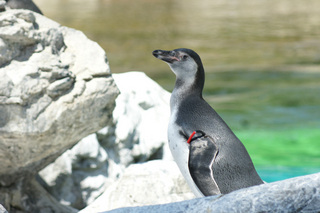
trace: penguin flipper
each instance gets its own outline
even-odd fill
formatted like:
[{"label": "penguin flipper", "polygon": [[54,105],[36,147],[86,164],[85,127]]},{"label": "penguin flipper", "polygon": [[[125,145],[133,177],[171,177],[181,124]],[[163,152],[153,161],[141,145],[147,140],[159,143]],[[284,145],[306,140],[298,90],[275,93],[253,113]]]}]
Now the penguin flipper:
[{"label": "penguin flipper", "polygon": [[206,196],[221,194],[218,186],[213,176],[212,166],[215,159],[218,153],[218,148],[214,142],[212,138],[205,135],[205,136],[194,139],[190,143],[189,160],[188,165],[191,176],[197,186],[202,193]]}]

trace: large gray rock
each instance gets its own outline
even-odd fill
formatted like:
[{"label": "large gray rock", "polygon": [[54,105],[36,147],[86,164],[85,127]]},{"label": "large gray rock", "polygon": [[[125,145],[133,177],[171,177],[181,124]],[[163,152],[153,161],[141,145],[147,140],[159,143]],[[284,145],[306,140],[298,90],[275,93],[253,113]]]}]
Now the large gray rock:
[{"label": "large gray rock", "polygon": [[[9,187],[22,181],[27,184],[26,179],[30,179],[41,169],[53,161],[60,155],[75,144],[82,138],[108,125],[112,120],[112,114],[115,104],[115,99],[119,92],[112,78],[105,53],[98,44],[88,39],[82,32],[62,26],[47,18],[27,10],[10,10],[0,13],[0,145],[0,159],[1,163],[0,172],[0,186],[6,186],[0,189],[0,194],[8,191],[5,187]],[[11,202],[9,198],[14,195],[5,197],[7,203]]]},{"label": "large gray rock", "polygon": [[162,160],[157,160],[139,164],[133,164],[128,167],[120,179],[110,187],[94,202],[86,208],[79,212],[81,213],[100,212],[126,206],[138,206],[160,204],[181,201],[194,198],[196,197],[190,190],[175,162]]},{"label": "large gray rock", "polygon": [[171,154],[167,152],[167,139],[166,132],[169,115],[169,100],[170,94],[143,73],[139,72],[131,72],[120,74],[112,74],[121,93],[116,100],[116,107],[113,113],[113,120],[112,124],[89,136],[83,139],[71,149],[66,152],[53,163],[48,166],[39,173],[44,182],[46,189],[58,200],[62,203],[73,207],[79,209],[83,208],[91,203],[101,194],[114,184],[124,172],[126,167],[133,163],[162,158],[172,159]]},{"label": "large gray rock", "polygon": [[[142,213],[146,212],[161,213],[166,212],[168,213],[173,212],[196,213],[200,212],[215,213],[226,212],[230,213],[237,212],[244,212],[248,213],[253,212],[305,212],[307,213],[320,212],[320,173],[289,179],[282,181],[252,187],[235,191],[226,195],[220,195],[196,199],[180,202],[161,205],[157,205],[140,207],[124,208],[108,211],[108,213]],[[106,203],[106,210],[108,209]]]},{"label": "large gray rock", "polygon": [[42,16],[32,12],[16,10],[0,13],[0,130],[0,157],[1,161],[0,176],[0,185],[8,185],[15,181],[19,176],[24,176],[28,173],[33,174],[52,161],[82,138],[89,134],[98,130],[107,125],[110,120],[118,91],[111,76],[104,51],[94,42],[87,39],[83,33],[60,25]]}]

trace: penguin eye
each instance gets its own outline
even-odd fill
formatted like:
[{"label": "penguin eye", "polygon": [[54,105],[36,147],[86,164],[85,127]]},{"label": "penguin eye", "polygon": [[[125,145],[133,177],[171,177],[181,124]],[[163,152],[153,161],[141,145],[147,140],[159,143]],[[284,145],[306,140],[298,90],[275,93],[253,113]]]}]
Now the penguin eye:
[{"label": "penguin eye", "polygon": [[188,58],[188,55],[183,55],[182,59],[185,60]]}]

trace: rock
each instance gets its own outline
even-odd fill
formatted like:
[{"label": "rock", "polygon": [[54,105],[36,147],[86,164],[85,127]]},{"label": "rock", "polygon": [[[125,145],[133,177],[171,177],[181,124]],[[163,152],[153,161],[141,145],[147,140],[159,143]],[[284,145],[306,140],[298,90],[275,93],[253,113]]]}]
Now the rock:
[{"label": "rock", "polygon": [[38,7],[36,6],[32,0],[7,0],[7,5],[6,3],[7,9],[25,9],[30,10],[36,12],[40,14],[42,14],[42,13]]},{"label": "rock", "polygon": [[6,1],[4,0],[0,0],[0,12],[1,12],[5,11],[5,7]]},{"label": "rock", "polygon": [[[1,131],[0,144],[4,148],[0,150],[0,158],[3,164],[0,169],[1,185],[8,185],[16,180],[16,175],[31,171],[35,173],[82,138],[89,134],[102,128],[109,123],[118,91],[110,74],[104,51],[94,42],[87,39],[81,32],[64,27],[40,15],[28,11],[12,10],[0,14],[0,36],[9,54],[1,55],[2,60],[0,92]],[[41,51],[34,51],[41,45]],[[94,64],[91,68],[88,64]]]},{"label": "rock", "polygon": [[[320,173],[308,175],[267,184],[252,187],[235,191],[226,195],[219,195],[208,197],[194,199],[186,201],[161,205],[157,205],[140,207],[123,208],[110,211],[107,213],[134,213],[151,212],[155,213],[170,212],[183,212],[188,213],[209,212],[226,212],[230,213],[235,212],[307,212],[320,212]],[[106,208],[105,210],[109,210],[107,204],[105,204]]]},{"label": "rock", "polygon": [[108,155],[121,164],[126,166],[132,163],[139,162],[144,162],[153,158],[158,159],[163,158],[168,159],[172,159],[171,155],[168,151],[167,144],[167,130],[170,114],[169,102],[170,98],[170,94],[143,73],[139,72],[130,72],[122,74],[113,74],[113,77],[121,93],[116,100],[116,107],[113,113],[114,127],[108,127],[98,132],[99,141],[107,148]]},{"label": "rock", "polygon": [[193,198],[195,197],[189,188],[175,162],[172,161],[156,160],[140,164],[133,164],[128,167],[120,179],[103,193],[98,199],[86,208],[78,213],[100,212],[126,206],[137,206],[155,204],[160,204],[180,201]]},{"label": "rock", "polygon": [[1,188],[0,199],[2,204],[4,204],[10,213],[33,212],[39,212],[43,213],[58,212],[73,213],[77,212],[77,210],[67,206],[64,206],[59,203],[44,190],[36,180],[33,178],[26,180],[18,180],[14,185],[5,188]]},{"label": "rock", "polygon": [[35,174],[84,137],[108,125],[112,120],[112,114],[115,104],[115,99],[119,92],[111,75],[105,53],[98,44],[89,40],[82,32],[62,26],[55,22],[45,17],[27,10],[8,10],[0,14],[0,147],[0,159],[1,163],[0,172],[0,186],[10,187],[13,183],[17,184],[20,180],[32,179]]},{"label": "rock", "polygon": [[8,213],[8,212],[0,203],[0,213]]},{"label": "rock", "polygon": [[108,173],[114,171],[108,171],[109,167],[107,161],[107,153],[100,145],[96,138],[96,134],[91,134],[83,139],[70,150],[66,152],[53,163],[52,163],[38,173],[44,182],[43,184],[49,193],[57,199],[61,203],[79,209],[83,208],[94,201],[98,196],[102,194],[110,182],[108,179]]},{"label": "rock", "polygon": [[44,182],[45,188],[58,200],[63,204],[79,209],[83,208],[91,203],[100,195],[111,186],[119,179],[127,166],[136,162],[143,162],[151,159],[160,158],[172,159],[170,152],[165,155],[167,148],[167,136],[166,132],[169,115],[169,98],[170,94],[149,78],[144,73],[134,72],[120,74],[113,74],[116,83],[122,93],[116,98],[116,107],[113,113],[113,123],[97,132],[83,139],[76,145],[39,173]]}]

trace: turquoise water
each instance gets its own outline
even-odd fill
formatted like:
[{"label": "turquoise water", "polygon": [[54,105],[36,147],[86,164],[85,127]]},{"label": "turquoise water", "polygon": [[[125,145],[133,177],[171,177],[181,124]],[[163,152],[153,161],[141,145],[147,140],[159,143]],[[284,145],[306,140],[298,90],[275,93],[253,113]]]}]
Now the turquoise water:
[{"label": "turquoise water", "polygon": [[316,173],[320,172],[320,168],[304,167],[290,167],[276,166],[273,166],[269,167],[257,167],[257,171],[260,176],[264,181],[268,183],[283,180],[294,177]]},{"label": "turquoise water", "polygon": [[207,73],[204,94],[205,98],[221,115],[233,129],[238,130],[247,129],[270,130],[270,131],[282,129],[316,128],[320,130],[320,67],[319,72],[293,71],[265,70],[256,71],[242,70],[238,70],[225,72]]}]

